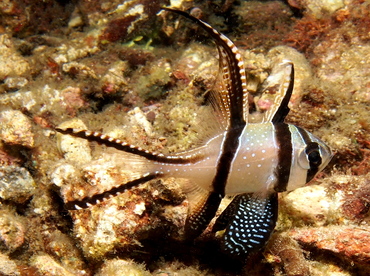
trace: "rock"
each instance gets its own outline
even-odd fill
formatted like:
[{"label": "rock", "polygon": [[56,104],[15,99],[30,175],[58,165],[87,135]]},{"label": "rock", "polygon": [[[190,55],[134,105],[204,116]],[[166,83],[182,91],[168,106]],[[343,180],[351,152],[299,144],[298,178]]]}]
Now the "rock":
[{"label": "rock", "polygon": [[280,62],[285,59],[286,60],[290,60],[294,65],[295,76],[294,79],[294,90],[292,96],[290,100],[290,105],[297,108],[299,104],[303,95],[306,83],[312,78],[312,72],[311,67],[304,55],[293,48],[285,46],[279,46],[273,48],[268,52],[267,57],[269,59],[273,62]]},{"label": "rock", "polygon": [[152,275],[150,272],[145,269],[144,265],[138,264],[132,261],[120,260],[116,259],[118,260],[109,260],[104,263],[102,267],[99,271],[95,276],[119,276],[123,275],[138,276],[148,276]]},{"label": "rock", "polygon": [[355,263],[369,266],[370,262],[370,228],[368,227],[338,226],[333,226],[310,228],[292,229],[289,234],[304,247],[311,248],[325,252],[329,252],[344,260],[350,264]]},{"label": "rock", "polygon": [[192,276],[217,275],[212,273],[207,269],[201,268],[200,269],[199,265],[188,265],[176,260],[173,261],[163,262],[161,260],[159,268],[155,270],[152,274],[158,276],[166,276],[175,275],[188,276]]},{"label": "rock", "polygon": [[111,8],[107,2],[104,9],[111,9],[104,18],[108,21],[99,40],[104,44],[111,42],[115,42],[121,40],[126,41],[153,31],[155,21],[156,17],[154,16],[167,1],[162,0],[158,1],[142,0],[139,1],[136,0],[132,1],[127,1],[115,7],[111,4]]},{"label": "rock", "polygon": [[27,200],[36,192],[36,185],[32,177],[28,171],[24,168],[15,166],[0,166],[0,198],[14,202],[20,204],[24,203]]},{"label": "rock", "polygon": [[369,207],[369,192],[370,190],[369,175],[359,176],[350,176],[337,174],[325,179],[323,184],[319,185],[311,185],[297,189],[287,194],[282,195],[280,203],[281,211],[281,220],[282,224],[298,226],[306,225],[317,226],[321,226],[340,223],[345,224],[358,223],[362,221],[366,222],[369,221],[368,215]]},{"label": "rock", "polygon": [[29,63],[24,58],[20,56],[15,47],[12,38],[7,34],[2,34],[0,37],[0,80],[4,80],[7,76],[21,76],[29,71],[30,67]]},{"label": "rock", "polygon": [[325,186],[315,185],[304,187],[295,190],[285,195],[284,195],[281,206],[282,211],[286,214],[288,218],[294,218],[293,224],[297,225],[308,224],[317,226],[321,226],[328,223],[329,219],[334,215],[339,206],[340,205],[336,205],[327,193]]},{"label": "rock", "polygon": [[3,254],[0,254],[0,275],[7,276],[20,276],[21,274],[18,268],[16,263],[7,256]]},{"label": "rock", "polygon": [[52,231],[47,231],[44,236],[45,246],[46,250],[55,260],[59,261],[61,265],[69,271],[73,271],[77,275],[83,275],[89,273],[84,262],[83,263],[83,258],[81,253],[79,249],[77,248],[73,239],[67,235],[58,230]]},{"label": "rock", "polygon": [[[166,185],[171,186],[170,179],[166,182],[156,181],[141,185],[122,194],[105,201],[100,204],[81,210],[70,212],[74,223],[74,232],[80,243],[85,256],[89,256],[90,258],[99,259],[113,250],[125,250],[138,247],[142,240],[158,240],[164,237],[164,232],[160,229],[172,229],[165,234],[166,238],[178,238],[182,230],[187,209],[185,205],[181,208],[176,208],[171,205],[179,205],[184,199],[183,195],[169,190]],[[98,188],[105,184],[103,183],[97,183]]]},{"label": "rock", "polygon": [[[319,43],[314,50],[317,55],[316,63],[317,61],[317,77],[327,86],[329,86],[336,90],[335,93],[339,97],[347,98],[349,101],[353,96],[353,100],[359,103],[370,104],[370,99],[369,84],[368,80],[370,76],[370,65],[366,62],[370,57],[370,45],[359,42],[357,37],[351,38],[352,43],[348,44],[343,44],[341,40],[342,36],[347,30],[343,26],[343,30],[337,30],[330,33],[330,39],[326,39]],[[347,87],[352,87],[349,91]]]},{"label": "rock", "polygon": [[[73,137],[69,135],[63,135],[58,133],[57,136],[58,147],[64,156],[65,159],[69,162],[80,165],[85,164],[91,161],[91,152],[88,141],[84,139],[80,138]],[[87,129],[86,125],[81,120],[77,119],[72,119],[74,120],[67,121],[63,123],[58,126],[60,128],[66,128]]]},{"label": "rock", "polygon": [[18,145],[30,148],[34,147],[34,135],[32,131],[32,127],[31,122],[21,111],[17,110],[7,110],[0,113],[0,138],[5,142],[11,145]]},{"label": "rock", "polygon": [[7,77],[4,82],[5,85],[7,89],[8,90],[12,91],[17,90],[28,85],[29,82],[28,82],[27,78],[21,77]]},{"label": "rock", "polygon": [[305,13],[312,15],[317,18],[320,18],[324,16],[332,14],[336,11],[345,6],[345,1],[341,0],[332,0],[328,1],[318,0],[288,0],[289,5],[291,5],[291,6],[305,11]]},{"label": "rock", "polygon": [[[186,208],[178,208],[172,207],[182,203],[185,197],[179,190],[179,186],[174,184],[173,178],[165,181],[154,181],[149,184],[144,184],[115,196],[89,208],[70,212],[74,225],[74,234],[79,239],[84,255],[93,258],[100,259],[106,254],[116,249],[126,250],[130,246],[137,246],[142,239],[155,239],[163,233],[157,230],[166,227],[172,227],[174,236],[178,235],[177,226],[183,227],[183,222],[186,212]],[[64,154],[66,160],[56,163],[49,176],[52,182],[60,188],[60,194],[66,204],[75,200],[80,200],[102,193],[129,181],[136,179],[146,172],[147,168],[141,163],[139,157],[101,146],[94,148],[93,156],[99,158],[95,160],[79,159],[83,150],[89,148],[88,144],[81,145],[81,148],[74,146],[80,139],[68,136],[70,142],[62,144],[68,135],[64,135],[59,138],[61,142],[59,146]],[[60,126],[65,127],[87,128],[74,124],[76,123]],[[166,204],[169,208],[167,211]]]},{"label": "rock", "polygon": [[31,265],[37,268],[38,271],[41,275],[46,276],[75,276],[77,275],[69,271],[62,266],[51,257],[48,255],[35,255],[31,261]]},{"label": "rock", "polygon": [[307,276],[311,275],[310,272],[310,265],[308,261],[304,256],[304,252],[296,240],[292,239],[287,233],[283,233],[279,234],[274,234],[271,239],[269,243],[267,252],[272,255],[267,256],[267,260],[272,264],[277,264],[282,265],[284,269],[285,275],[290,276],[297,276],[295,275]]},{"label": "rock", "polygon": [[1,210],[0,213],[0,250],[4,252],[9,252],[9,253],[13,252],[23,244],[25,239],[25,227],[23,222],[21,218],[6,210]]}]

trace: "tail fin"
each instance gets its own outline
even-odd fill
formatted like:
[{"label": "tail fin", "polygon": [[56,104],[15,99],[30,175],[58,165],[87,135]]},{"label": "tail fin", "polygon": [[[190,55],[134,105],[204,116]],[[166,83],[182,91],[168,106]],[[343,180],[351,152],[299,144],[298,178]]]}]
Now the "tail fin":
[{"label": "tail fin", "polygon": [[78,199],[73,200],[73,199],[66,202],[65,207],[69,210],[83,209],[100,203],[121,193],[125,192],[125,191],[155,178],[162,176],[161,172],[156,170],[154,162],[151,160],[157,160],[161,158],[165,158],[164,155],[149,152],[144,150],[139,147],[132,146],[118,139],[113,138],[101,133],[71,128],[61,129],[63,128],[56,128],[55,130],[59,133],[85,139],[89,141],[94,141],[112,148],[118,149],[120,152],[115,155],[115,159],[118,160],[118,166],[122,165],[125,168],[134,170],[133,174],[127,179],[125,179],[123,184],[118,183],[113,187],[111,187],[106,190],[93,195]]}]

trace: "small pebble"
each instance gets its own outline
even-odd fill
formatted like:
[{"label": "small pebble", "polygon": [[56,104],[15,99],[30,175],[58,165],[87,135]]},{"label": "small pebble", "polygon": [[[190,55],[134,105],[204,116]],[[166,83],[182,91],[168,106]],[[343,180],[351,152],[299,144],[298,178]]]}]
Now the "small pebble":
[{"label": "small pebble", "polygon": [[[91,151],[89,146],[89,142],[86,140],[81,138],[77,138],[69,135],[63,135],[58,133],[58,146],[59,150],[63,153],[65,159],[68,161],[78,165],[82,165],[87,163],[91,161],[92,157],[91,156]],[[79,119],[72,119],[74,120],[66,121],[57,127],[64,128],[74,128],[83,130],[87,129],[86,125]]]},{"label": "small pebble", "polygon": [[36,191],[36,185],[31,175],[25,168],[16,166],[0,166],[0,198],[5,200],[9,200],[19,204],[23,203],[31,197]]},{"label": "small pebble", "polygon": [[0,275],[9,276],[16,276],[21,275],[21,274],[18,269],[16,263],[7,256],[3,254],[0,253]]},{"label": "small pebble", "polygon": [[143,265],[137,264],[132,261],[120,260],[107,260],[103,265],[101,269],[96,275],[97,276],[119,276],[123,275],[138,276],[147,276],[151,275],[144,267]]},{"label": "small pebble", "polygon": [[9,211],[3,209],[0,213],[0,250],[4,252],[9,252],[9,253],[13,252],[18,248],[24,243],[25,235],[25,227],[20,217],[13,214]]},{"label": "small pebble", "polygon": [[31,122],[28,117],[25,116],[21,111],[15,110],[7,110],[0,113],[0,139],[7,143],[11,145],[19,145],[30,148],[34,147],[34,135],[32,131],[32,127]]},{"label": "small pebble", "polygon": [[47,276],[75,276],[75,274],[68,271],[51,257],[48,255],[38,255],[40,256],[35,256],[31,262],[32,266],[36,267],[40,275]]}]

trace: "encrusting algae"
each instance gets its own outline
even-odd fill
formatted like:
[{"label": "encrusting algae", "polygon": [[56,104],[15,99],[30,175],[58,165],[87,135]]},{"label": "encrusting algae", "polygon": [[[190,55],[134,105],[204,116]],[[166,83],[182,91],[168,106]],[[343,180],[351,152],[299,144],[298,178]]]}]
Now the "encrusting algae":
[{"label": "encrusting algae", "polygon": [[[365,1],[349,1],[327,10],[328,2],[318,3],[319,10],[311,9],[317,1],[296,1],[289,6],[284,3],[249,1],[239,3],[249,9],[242,9],[236,1],[196,4],[191,1],[173,2],[171,7],[187,11],[196,6],[201,12],[203,19],[235,41],[244,58],[255,112],[268,106],[270,95],[261,95],[261,89],[279,55],[291,59],[297,71],[294,95],[287,121],[304,128],[322,138],[336,152],[333,161],[310,185],[279,197],[280,213],[277,227],[265,249],[251,259],[236,265],[227,265],[218,254],[219,240],[215,239],[210,226],[192,245],[181,242],[188,204],[181,187],[183,180],[174,178],[153,180],[92,208],[70,212],[66,211],[63,200],[97,193],[126,180],[136,168],[123,166],[124,156],[101,145],[83,142],[76,137],[62,145],[51,127],[77,124],[152,151],[173,153],[195,147],[194,142],[203,137],[204,103],[209,91],[214,88],[218,69],[215,47],[192,40],[197,35],[206,38],[197,27],[169,13],[158,13],[161,6],[170,5],[165,1],[124,1],[66,1],[43,1],[43,9],[28,10],[22,1],[14,0],[0,3],[0,63],[0,115],[1,125],[0,158],[1,172],[7,175],[0,180],[0,221],[10,232],[0,231],[0,275],[113,275],[130,271],[139,275],[189,275],[367,275],[370,271],[368,204],[370,142],[369,27],[369,3]],[[268,31],[248,23],[263,18],[267,21],[273,15]],[[143,11],[138,25],[133,24],[139,18],[134,11]],[[132,26],[130,36],[122,36]],[[40,2],[30,1],[30,5],[36,7]],[[16,126],[24,121],[24,127]],[[221,205],[226,207],[229,199]],[[257,13],[249,16],[250,10]]]}]

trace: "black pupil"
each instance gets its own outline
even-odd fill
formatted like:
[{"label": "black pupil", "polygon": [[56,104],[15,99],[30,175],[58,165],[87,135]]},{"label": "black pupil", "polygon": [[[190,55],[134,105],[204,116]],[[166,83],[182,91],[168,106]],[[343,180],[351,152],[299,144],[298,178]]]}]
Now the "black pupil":
[{"label": "black pupil", "polygon": [[320,159],[320,155],[318,151],[314,151],[309,153],[309,157],[308,157],[310,162],[315,163],[319,162],[321,158]]},{"label": "black pupil", "polygon": [[317,143],[313,142],[314,143],[309,143],[306,148],[306,154],[308,155],[308,159],[311,167],[315,166],[316,167],[320,165],[322,160],[321,159],[320,153],[319,151],[319,147]]}]

